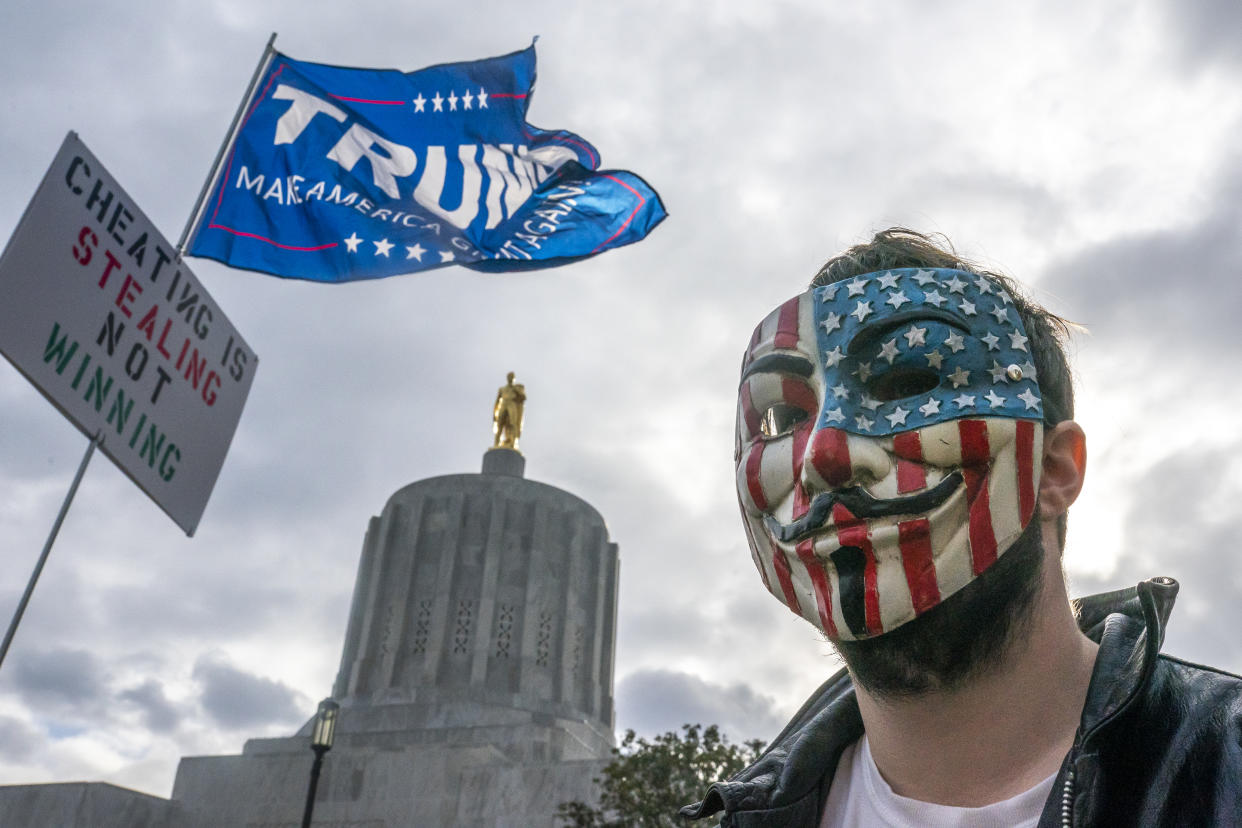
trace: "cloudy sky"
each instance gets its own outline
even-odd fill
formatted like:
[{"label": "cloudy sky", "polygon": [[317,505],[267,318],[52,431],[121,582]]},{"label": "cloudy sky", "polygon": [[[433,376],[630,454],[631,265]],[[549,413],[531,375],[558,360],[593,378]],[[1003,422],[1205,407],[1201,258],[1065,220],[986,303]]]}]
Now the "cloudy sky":
[{"label": "cloudy sky", "polygon": [[[1076,593],[1123,586],[1162,573],[1184,584],[1165,650],[1242,672],[1242,583],[1232,547],[1242,480],[1242,437],[1237,428],[1242,205],[1240,6],[1230,2],[1048,2],[1001,14],[994,3],[656,2],[257,2],[232,0],[111,3],[11,0],[0,14],[0,230],[7,239],[68,130],[74,130],[169,237],[177,238],[270,31],[282,51],[301,60],[404,69],[508,53],[538,37],[539,81],[528,117],[538,127],[571,129],[595,143],[606,166],[637,171],[661,193],[671,216],[644,242],[557,270],[489,277],[458,269],[338,286],[283,281],[195,259],[190,265],[262,360],[229,455],[195,537],[190,540],[101,454],[92,461],[0,677],[0,783],[102,780],[168,796],[179,756],[238,752],[247,737],[291,734],[333,685],[364,528],[396,488],[429,475],[477,471],[490,439],[490,403],[509,369],[530,393],[522,444],[529,477],[578,493],[602,512],[623,555],[617,665],[618,727],[653,733],[690,721],[719,722],[734,740],[768,736],[837,665],[814,631],[765,594],[748,556],[732,486],[732,434],[737,365],[754,323],[804,285],[825,258],[894,223],[949,235],[961,252],[1023,279],[1048,306],[1089,328],[1072,346],[1091,461],[1086,493],[1072,512],[1066,563]],[[88,442],[6,361],[0,361],[0,615],[7,624]]]}]

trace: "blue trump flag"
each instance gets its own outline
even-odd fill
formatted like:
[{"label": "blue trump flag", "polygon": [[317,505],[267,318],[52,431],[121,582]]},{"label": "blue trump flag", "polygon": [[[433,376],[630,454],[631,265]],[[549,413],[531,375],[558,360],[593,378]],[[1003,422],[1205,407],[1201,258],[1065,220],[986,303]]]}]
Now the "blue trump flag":
[{"label": "blue trump flag", "polygon": [[378,278],[456,264],[483,271],[508,271],[559,265],[642,239],[666,214],[657,193],[639,177],[626,171],[599,170],[599,154],[590,143],[570,132],[535,129],[525,118],[535,79],[534,45],[522,51],[484,60],[436,66],[412,72],[347,68],[297,61],[276,53],[262,74],[194,225],[188,253],[272,275],[327,282]]}]

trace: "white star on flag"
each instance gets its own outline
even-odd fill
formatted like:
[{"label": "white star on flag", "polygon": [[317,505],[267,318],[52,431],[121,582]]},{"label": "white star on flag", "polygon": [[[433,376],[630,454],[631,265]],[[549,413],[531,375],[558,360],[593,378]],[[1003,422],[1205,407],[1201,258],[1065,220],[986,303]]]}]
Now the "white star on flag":
[{"label": "white star on flag", "polygon": [[843,359],[844,355],[841,350],[840,346],[836,346],[832,350],[824,352],[825,363],[827,367],[834,367],[840,363]]},{"label": "white star on flag", "polygon": [[910,329],[903,334],[908,343],[908,347],[925,346],[925,342],[926,328],[922,328],[912,325]]},{"label": "white star on flag", "polygon": [[840,408],[838,407],[825,412],[825,422],[832,423],[838,423],[843,422],[845,418]]},{"label": "white star on flag", "polygon": [[468,90],[463,93],[462,99],[464,103],[463,108],[467,110],[471,110],[471,105],[474,97]]},{"label": "white star on flag", "polygon": [[962,394],[952,400],[960,409],[970,406],[976,406],[976,399],[974,395]]},{"label": "white star on flag", "polygon": [[446,263],[454,260],[455,257],[453,252],[449,251],[439,251],[442,263]]},{"label": "white star on flag", "polygon": [[443,110],[442,104],[444,99],[441,96],[437,90],[432,100],[433,106],[434,107],[433,111],[438,112],[442,112]]},{"label": "white star on flag", "polygon": [[820,288],[821,292],[822,302],[827,302],[835,300],[836,294],[839,288],[839,283],[833,283]]},{"label": "white star on flag", "polygon": [[1003,381],[1007,383],[1009,381],[1006,373],[1007,369],[994,359],[993,365],[989,372],[991,376],[991,380],[994,385]]},{"label": "white star on flag", "polygon": [[414,245],[410,246],[406,246],[407,254],[407,260],[412,258],[420,262],[423,255],[426,251],[418,242]]},{"label": "white star on flag", "polygon": [[487,108],[487,102],[488,96],[484,89],[480,88],[477,96],[478,106],[481,110]]},{"label": "white star on flag", "polygon": [[358,246],[363,240],[355,235],[357,234],[351,231],[351,236],[343,240],[347,247],[348,252],[352,253],[357,252]]},{"label": "white star on flag", "polygon": [[376,248],[375,255],[381,255],[385,257],[389,257],[389,252],[394,245],[385,238],[379,241],[372,241]]},{"label": "white star on flag", "polygon": [[450,111],[456,111],[457,107],[457,101],[460,99],[455,95],[455,91],[451,91],[448,100],[450,104]]},{"label": "white star on flag", "polygon": [[915,273],[913,277],[917,284],[921,286],[935,281],[935,277],[934,273],[928,270],[921,269]]},{"label": "white star on flag", "polygon": [[964,337],[955,332],[951,332],[943,344],[947,345],[953,353],[957,353],[965,348],[964,341]]},{"label": "white star on flag", "polygon": [[1005,403],[1005,398],[1002,396],[996,395],[993,390],[989,390],[988,394],[985,395],[985,399],[989,401],[991,408],[995,408],[999,407]]},{"label": "white star on flag", "polygon": [[829,334],[840,328],[841,315],[829,311],[826,318],[821,321],[821,325],[825,328],[825,333]]},{"label": "white star on flag", "polygon": [[959,365],[955,370],[948,378],[953,384],[953,388],[958,388],[964,385],[968,384],[970,372],[965,370]]},{"label": "white star on flag", "polygon": [[427,99],[420,92],[416,98],[412,100],[416,108],[416,113],[425,111],[425,104]]},{"label": "white star on flag", "polygon": [[848,298],[863,294],[868,280],[864,280],[859,277],[855,277],[855,279],[846,285],[848,292]]},{"label": "white star on flag", "polygon": [[939,294],[938,290],[934,290],[924,295],[924,300],[927,304],[931,304],[938,308],[940,308],[947,300]]},{"label": "white star on flag", "polygon": [[873,313],[870,301],[859,300],[855,309],[850,315],[856,316],[861,324],[869,314]]},{"label": "white star on flag", "polygon": [[998,304],[989,313],[996,318],[998,323],[1004,323],[1008,322],[1008,314],[1005,308],[1002,305]]},{"label": "white star on flag", "polygon": [[868,381],[872,372],[870,362],[860,362],[857,371],[853,372],[853,375],[858,377],[864,383]]},{"label": "white star on flag", "polygon": [[924,354],[928,361],[928,366],[939,370],[942,366],[943,356],[937,349]]},{"label": "white star on flag", "polygon": [[1023,401],[1027,410],[1035,409],[1041,400],[1031,392],[1029,388],[1017,396]]},{"label": "white star on flag", "polygon": [[1028,338],[1020,333],[1015,331],[1008,334],[1011,340],[1011,348],[1016,350],[1027,351],[1026,344]]},{"label": "white star on flag", "polygon": [[959,303],[959,308],[964,315],[971,316],[976,315],[976,305],[964,299]]},{"label": "white star on flag", "polygon": [[874,426],[874,422],[861,414],[855,417],[857,427],[862,430],[869,431]]},{"label": "white star on flag", "polygon": [[832,386],[831,390],[836,399],[848,399],[849,395],[848,389],[843,385]]},{"label": "white star on flag", "polygon": [[974,282],[981,294],[992,294],[992,287],[990,282],[983,276],[979,276]]},{"label": "white star on flag", "polygon": [[923,405],[918,408],[924,417],[930,417],[935,414],[939,414],[940,405],[940,401],[934,398],[929,397],[928,401]]},{"label": "white star on flag", "polygon": [[961,281],[955,274],[946,285],[950,293],[955,293],[962,294],[966,286],[966,282]]},{"label": "white star on flag", "polygon": [[999,350],[999,339],[993,332],[989,331],[985,336],[981,337],[982,341],[987,344],[989,351]]}]

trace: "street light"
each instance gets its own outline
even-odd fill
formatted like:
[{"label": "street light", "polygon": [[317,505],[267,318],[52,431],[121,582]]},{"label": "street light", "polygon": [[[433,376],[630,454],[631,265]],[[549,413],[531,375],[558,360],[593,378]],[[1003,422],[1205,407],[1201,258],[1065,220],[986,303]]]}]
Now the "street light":
[{"label": "street light", "polygon": [[302,828],[310,828],[317,785],[324,754],[330,750],[333,744],[335,729],[340,705],[329,697],[320,702],[316,715],[311,736],[311,748],[316,755],[311,769],[306,802],[302,824]]}]

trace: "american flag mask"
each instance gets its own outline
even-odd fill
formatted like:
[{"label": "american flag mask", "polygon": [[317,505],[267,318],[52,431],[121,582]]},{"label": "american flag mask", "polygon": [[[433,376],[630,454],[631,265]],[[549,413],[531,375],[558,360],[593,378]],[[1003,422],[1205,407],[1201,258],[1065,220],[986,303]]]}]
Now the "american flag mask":
[{"label": "american flag mask", "polygon": [[737,429],[737,488],[754,560],[769,591],[835,640],[858,640],[886,633],[926,612],[976,578],[1008,548],[1033,518],[1042,452],[1042,402],[1026,333],[1010,296],[995,280],[958,270],[910,268],[871,273],[810,290],[784,303],[757,326],[743,362]]}]

